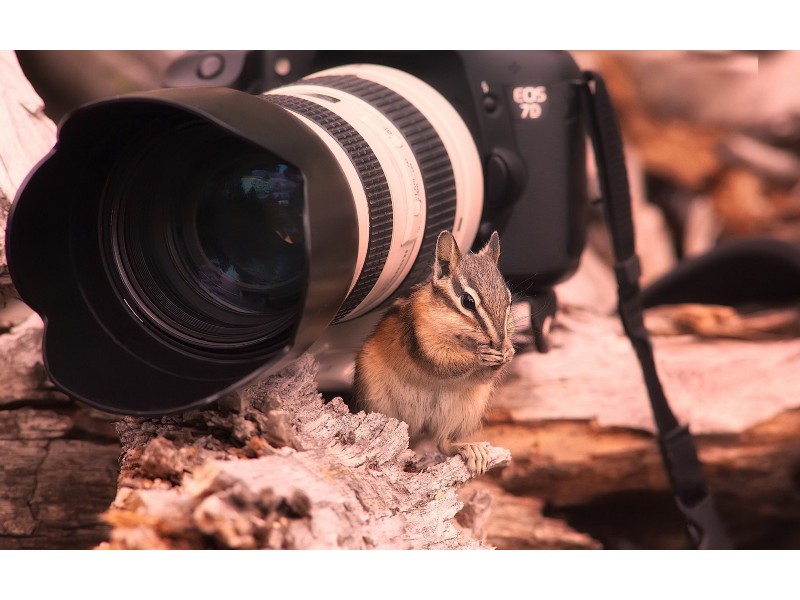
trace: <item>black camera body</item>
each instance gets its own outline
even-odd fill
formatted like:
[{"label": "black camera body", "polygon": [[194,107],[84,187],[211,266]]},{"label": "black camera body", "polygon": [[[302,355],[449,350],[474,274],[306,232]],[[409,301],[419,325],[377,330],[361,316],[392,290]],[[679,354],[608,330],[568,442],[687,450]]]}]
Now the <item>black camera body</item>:
[{"label": "black camera body", "polygon": [[287,84],[315,72],[346,64],[371,63],[390,66],[414,75],[434,87],[456,109],[471,132],[480,153],[484,174],[484,207],[479,234],[472,246],[481,247],[496,228],[500,232],[503,246],[499,267],[515,293],[532,295],[541,292],[568,278],[577,268],[584,246],[587,203],[586,162],[585,154],[586,136],[581,110],[579,87],[585,85],[581,73],[569,53],[560,51],[211,51],[191,53],[175,61],[168,70],[166,84],[172,87],[225,86],[256,94]]},{"label": "black camera body", "polygon": [[167,88],[100,101],[73,111],[60,123],[58,144],[29,175],[11,208],[6,237],[10,273],[20,294],[45,320],[44,360],[52,381],[73,397],[107,411],[129,414],[160,414],[202,406],[316,347],[322,356],[338,347],[351,357],[377,316],[397,296],[429,277],[436,237],[443,228],[453,231],[461,248],[481,246],[496,229],[503,240],[499,268],[518,297],[542,296],[575,271],[584,246],[587,203],[585,129],[581,103],[582,74],[568,53],[535,51],[289,51],[194,52],[176,61],[167,73]]}]

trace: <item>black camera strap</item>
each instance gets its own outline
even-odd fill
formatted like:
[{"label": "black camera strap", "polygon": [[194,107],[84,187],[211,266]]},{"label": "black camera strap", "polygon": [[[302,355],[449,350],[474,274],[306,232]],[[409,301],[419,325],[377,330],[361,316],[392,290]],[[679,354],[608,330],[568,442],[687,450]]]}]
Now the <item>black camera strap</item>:
[{"label": "black camera strap", "polygon": [[664,465],[678,506],[686,519],[690,535],[698,549],[729,549],[733,546],[715,510],[693,438],[687,426],[679,423],[669,405],[657,373],[650,337],[645,327],[639,282],[641,272],[639,259],[635,251],[631,201],[621,135],[613,106],[602,77],[596,72],[586,72],[582,87],[590,137],[594,150],[607,224],[610,231],[615,259],[614,269],[618,286],[618,310],[625,332],[633,347],[641,367],[657,429],[657,436]]}]

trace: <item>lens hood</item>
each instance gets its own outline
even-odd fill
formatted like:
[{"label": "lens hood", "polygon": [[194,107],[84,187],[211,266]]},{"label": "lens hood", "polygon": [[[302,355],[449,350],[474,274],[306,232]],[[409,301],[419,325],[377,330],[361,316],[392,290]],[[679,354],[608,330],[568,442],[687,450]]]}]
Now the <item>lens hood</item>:
[{"label": "lens hood", "polygon": [[[175,88],[118,97],[78,108],[61,122],[56,146],[29,175],[13,202],[6,233],[7,264],[20,295],[45,321],[43,352],[45,364],[53,382],[68,394],[99,409],[122,414],[153,415],[199,407],[290,360],[306,350],[324,332],[349,292],[358,253],[358,224],[351,188],[339,164],[301,118],[256,96],[225,88]],[[115,283],[115,269],[104,246],[109,225],[104,204],[113,175],[131,159],[131,146],[169,130],[198,124],[279,156],[303,173],[302,237],[304,260],[303,283],[295,318],[280,340],[244,348],[203,348],[182,344],[159,333],[141,317]],[[165,159],[179,165],[186,157],[178,155]]]}]

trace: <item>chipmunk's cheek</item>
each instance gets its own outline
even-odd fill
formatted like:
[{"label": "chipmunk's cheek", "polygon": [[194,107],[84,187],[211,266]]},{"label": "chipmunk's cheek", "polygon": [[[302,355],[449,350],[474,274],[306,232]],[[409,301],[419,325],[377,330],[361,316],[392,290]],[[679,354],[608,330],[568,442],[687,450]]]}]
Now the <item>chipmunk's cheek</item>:
[{"label": "chipmunk's cheek", "polygon": [[471,352],[476,352],[479,350],[480,344],[479,342],[470,336],[461,334],[456,334],[455,339],[460,346],[465,349]]}]

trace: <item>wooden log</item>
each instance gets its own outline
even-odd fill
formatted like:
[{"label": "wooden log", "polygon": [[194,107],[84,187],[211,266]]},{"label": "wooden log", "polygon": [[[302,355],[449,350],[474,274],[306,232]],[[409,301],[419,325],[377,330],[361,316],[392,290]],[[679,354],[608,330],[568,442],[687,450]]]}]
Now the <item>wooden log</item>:
[{"label": "wooden log", "polygon": [[[629,145],[636,148],[654,185],[653,200],[669,211],[679,244],[689,215],[678,215],[697,199],[701,202],[711,198],[715,223],[709,232],[721,238],[767,235],[796,242],[800,237],[797,224],[800,171],[800,160],[794,140],[799,133],[795,116],[800,108],[800,94],[793,80],[800,58],[800,53],[789,51],[763,53],[737,52],[640,51],[584,53],[579,58],[604,73]],[[697,240],[684,240],[694,245]]]},{"label": "wooden log", "polygon": [[488,544],[500,549],[526,550],[547,549],[599,549],[603,546],[599,542],[588,535],[574,530],[562,520],[543,516],[545,502],[538,498],[510,493],[487,477],[469,483],[459,490],[459,498],[463,500],[465,506],[457,515],[457,522],[463,526],[471,529],[477,536],[485,539]]},{"label": "wooden log", "polygon": [[[405,427],[379,416],[350,415],[337,400],[324,408],[308,375],[303,375],[305,392],[298,393],[274,378],[268,386],[244,391],[231,405],[240,409],[185,414],[180,420],[125,420],[119,427],[126,449],[120,493],[108,520],[115,525],[110,547],[334,547],[308,520],[323,515],[328,527],[347,532],[335,542],[347,547],[396,547],[399,534],[410,547],[455,547],[452,529],[443,541],[415,535],[417,520],[404,521],[402,527],[359,512],[367,503],[376,514],[390,515],[385,499],[405,507],[395,485],[407,491],[415,480],[428,496],[446,488],[426,474],[406,474]],[[687,547],[683,524],[671,499],[654,437],[649,407],[631,349],[614,318],[567,306],[561,313],[551,354],[520,353],[479,438],[510,447],[514,459],[496,478],[472,483],[459,493],[465,508],[457,513],[447,496],[445,512],[471,530],[470,537],[501,548],[583,548],[608,547]],[[737,542],[744,547],[791,547],[793,541],[775,536],[799,519],[795,474],[800,466],[800,412],[791,373],[800,357],[797,339],[763,342],[705,339],[685,335],[656,339],[658,361],[666,387],[677,413],[692,423],[716,501]],[[754,359],[770,362],[775,381],[761,390],[769,402],[752,402],[753,388],[742,385],[761,369]],[[330,480],[359,481],[368,462],[387,474],[370,483],[366,492],[358,482],[357,503]],[[367,542],[350,533],[351,511],[355,510],[368,533]],[[295,501],[309,507],[302,518],[287,508]],[[289,472],[309,475],[292,478],[293,487],[277,483]],[[346,517],[329,506],[331,496],[348,509]],[[265,510],[256,500],[262,495],[279,498]],[[354,433],[378,441],[358,447]],[[268,537],[264,523],[283,532]],[[294,450],[276,450],[280,443],[288,443]],[[554,517],[567,518],[577,531]],[[292,500],[297,489],[302,489],[301,500]],[[229,457],[259,457],[230,462]],[[439,521],[425,530],[441,530]],[[231,505],[247,507],[242,514]],[[325,467],[319,471],[320,451]],[[285,404],[293,396],[302,401]],[[722,369],[730,362],[732,374]]]},{"label": "wooden log", "polygon": [[[600,315],[590,309],[565,306],[552,335],[553,350],[547,355],[522,352],[513,361],[510,375],[498,393],[481,437],[510,449],[513,459],[497,481],[509,493],[545,500],[551,515],[560,515],[578,529],[599,539],[607,547],[687,547],[683,524],[671,497],[653,432],[654,427],[644,385],[632,350],[615,317]],[[773,335],[754,342],[749,321],[740,319],[742,339],[731,339],[731,323],[723,320],[717,338],[702,318],[698,336],[687,334],[654,338],[656,360],[667,395],[679,419],[691,424],[716,503],[739,547],[796,547],[800,541],[800,491],[796,483],[800,459],[800,346],[794,327],[785,330],[779,340]],[[684,309],[697,316],[698,307],[679,307],[674,315],[686,327]],[[705,307],[712,315],[720,307]],[[662,323],[669,313],[660,311]]]},{"label": "wooden log", "polygon": [[0,394],[0,549],[36,548],[89,548],[105,538],[109,529],[98,517],[113,498],[118,467],[119,445],[112,425],[103,415],[79,406],[52,388],[46,378],[40,355],[41,321],[35,316],[0,337],[0,380],[3,384]]},{"label": "wooden log", "polygon": [[[652,433],[654,427],[638,363],[618,320],[614,315],[598,315],[591,309],[562,306],[552,338],[553,352],[546,354],[522,352],[515,358],[505,385],[494,403],[495,410],[511,415],[514,421],[564,420],[592,420],[604,427],[626,427]],[[800,378],[796,377],[800,359],[800,338],[753,341],[680,335],[654,337],[656,363],[671,404],[677,415],[691,422],[694,432],[715,435],[736,434],[789,410],[800,407]]]},{"label": "wooden log", "polygon": [[[114,527],[107,548],[475,548],[484,546],[468,529],[457,529],[452,520],[463,504],[457,499],[456,489],[471,478],[462,458],[457,456],[420,473],[414,466],[414,453],[409,450],[406,424],[379,414],[351,413],[339,397],[325,404],[316,387],[317,363],[306,354],[281,373],[244,390],[215,410],[195,411],[160,419],[126,418],[117,423],[124,451],[118,496],[106,518]],[[505,464],[510,456],[505,449],[489,447],[490,468]]]}]

